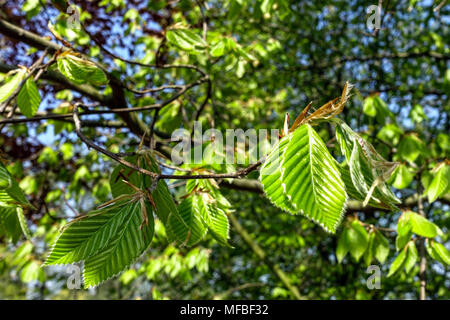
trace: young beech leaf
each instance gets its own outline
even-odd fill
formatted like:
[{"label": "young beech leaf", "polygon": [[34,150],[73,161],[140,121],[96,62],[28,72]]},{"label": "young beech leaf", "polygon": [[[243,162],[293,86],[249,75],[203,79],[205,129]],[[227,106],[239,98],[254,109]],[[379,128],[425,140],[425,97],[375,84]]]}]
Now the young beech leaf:
[{"label": "young beech leaf", "polygon": [[396,273],[402,266],[406,258],[407,251],[406,248],[404,249],[402,249],[398,255],[394,260],[389,270],[388,277],[389,277]]},{"label": "young beech leaf", "polygon": [[199,198],[198,196],[196,200],[201,213],[202,213],[203,221],[208,228],[208,230],[215,240],[220,244],[226,246],[230,246],[228,242],[229,236],[229,223],[227,215],[225,210],[218,205],[214,203],[215,201],[209,194],[205,193],[201,193]]},{"label": "young beech leaf", "polygon": [[[345,189],[338,167],[334,159],[330,154],[321,138],[310,124],[304,124],[287,136],[289,141],[287,142],[286,149],[281,159],[281,185],[291,205],[294,209],[293,214],[300,213],[322,226],[326,231],[334,233],[341,221],[344,214],[347,195]],[[275,198],[271,193],[267,194],[269,198]],[[269,189],[270,181],[269,185],[265,185],[265,190]]]},{"label": "young beech leaf", "polygon": [[102,70],[94,63],[90,61],[83,59],[71,54],[64,54],[57,58],[57,65],[60,72],[66,77],[72,81],[79,84],[88,83],[96,85],[100,85],[107,84],[108,80],[106,76]]},{"label": "young beech leaf", "polygon": [[336,256],[339,264],[340,264],[350,250],[350,245],[348,239],[348,228],[344,228],[342,231],[337,243],[336,254]]},{"label": "young beech leaf", "polygon": [[412,232],[420,236],[429,238],[433,238],[438,235],[443,235],[442,231],[438,226],[417,213],[410,211],[409,212],[409,219],[411,226],[411,228]]},{"label": "young beech leaf", "polygon": [[405,246],[410,240],[412,236],[412,224],[410,219],[411,215],[410,211],[405,211],[400,217],[397,225],[397,229],[396,246],[397,251],[405,247]]},{"label": "young beech leaf", "polygon": [[[29,239],[31,235],[26,223],[25,217],[23,214],[23,210],[21,207],[12,205],[10,206],[0,206],[0,234],[5,234],[7,239],[15,244],[19,240],[22,234]],[[0,191],[0,202],[5,194]]]},{"label": "young beech leaf", "polygon": [[369,233],[369,240],[368,245],[366,251],[364,255],[364,260],[367,266],[371,265],[373,259],[375,254],[375,242],[376,234],[374,230],[371,230]]},{"label": "young beech leaf", "polygon": [[226,53],[227,49],[226,41],[225,39],[221,39],[211,47],[210,53],[212,57],[218,57],[222,56]]},{"label": "young beech leaf", "polygon": [[11,176],[4,166],[3,166],[0,161],[0,190],[3,190],[10,187],[12,184],[12,178]]},{"label": "young beech leaf", "polygon": [[437,251],[435,246],[436,242],[432,240],[428,239],[427,238],[425,244],[427,252],[434,260],[435,260],[443,264],[445,264],[444,260],[442,259]]},{"label": "young beech leaf", "polygon": [[409,170],[405,165],[401,164],[396,169],[393,175],[393,179],[389,180],[393,180],[392,184],[395,188],[399,189],[403,189],[409,186],[409,185],[412,181],[415,175],[411,172]]},{"label": "young beech leaf", "polygon": [[193,31],[188,29],[171,29],[167,31],[166,35],[168,42],[178,47],[183,50],[191,52],[200,52],[207,47],[207,43],[202,39],[202,37]]},{"label": "young beech leaf", "polygon": [[41,97],[39,93],[38,89],[33,79],[28,78],[24,85],[19,92],[17,98],[17,104],[20,110],[25,116],[29,118],[33,116],[36,112],[41,102]]},{"label": "young beech leaf", "polygon": [[283,210],[294,214],[296,210],[288,198],[282,187],[281,174],[281,164],[289,139],[288,135],[279,141],[279,142],[268,155],[260,171],[260,180],[263,186],[263,189],[266,195],[271,201],[275,205]]},{"label": "young beech leaf", "polygon": [[437,256],[439,256],[444,263],[448,265],[450,265],[450,253],[445,247],[445,246],[437,242],[433,242],[433,250]]},{"label": "young beech leaf", "polygon": [[31,282],[32,281],[39,280],[40,282],[44,282],[45,280],[45,274],[43,270],[40,267],[38,262],[34,260],[32,260],[27,263],[21,271],[20,278],[22,282],[27,283]]},{"label": "young beech leaf", "polygon": [[378,261],[382,264],[385,262],[389,254],[389,243],[387,239],[378,231],[376,231],[376,234],[374,242],[375,252],[375,256]]},{"label": "young beech leaf", "polygon": [[[124,222],[119,231],[98,254],[91,256],[84,261],[84,284],[85,288],[96,285],[118,274],[127,268],[148,249],[152,240],[154,232],[154,222],[152,214],[152,204],[147,201],[143,202],[138,201],[134,202],[130,202],[128,206],[130,211],[125,218]],[[147,214],[147,219],[142,217]]]},{"label": "young beech leaf", "polygon": [[133,262],[148,248],[153,237],[154,227],[152,204],[147,200],[134,198],[127,201],[119,202],[107,207],[97,210],[71,222],[65,227],[55,243],[49,256],[44,265],[65,264],[84,261],[84,282],[85,287],[95,286],[126,269]]},{"label": "young beech leaf", "polygon": [[0,206],[14,206],[19,205],[31,208],[34,208],[26,198],[24,193],[15,180],[10,174],[4,166],[0,162],[0,176],[5,177],[2,179],[8,179],[9,183],[7,187],[0,189]]},{"label": "young beech leaf", "polygon": [[345,177],[344,181],[349,192],[352,197],[372,206],[388,209],[396,209],[395,205],[401,201],[396,197],[385,183],[388,179],[398,164],[397,163],[389,162],[379,155],[371,144],[366,141],[341,120],[337,119],[332,119],[336,124],[336,138],[340,146],[342,154],[346,157],[346,165],[342,164],[340,169]]},{"label": "young beech leaf", "polygon": [[444,163],[442,163],[435,168],[436,172],[428,187],[425,191],[425,194],[427,194],[430,203],[435,201],[439,197],[445,194],[449,191],[450,187],[450,166]]},{"label": "young beech leaf", "polygon": [[414,243],[414,241],[410,241],[408,245],[407,252],[407,256],[405,260],[404,266],[407,274],[408,273],[409,273],[416,263],[418,259],[418,252],[416,247]]},{"label": "young beech leaf", "polygon": [[410,211],[407,211],[403,212],[398,221],[397,227],[397,231],[398,235],[405,235],[409,233],[412,229],[412,226],[410,218],[411,217],[411,213]]},{"label": "young beech leaf", "polygon": [[425,147],[422,141],[414,134],[408,134],[402,138],[398,146],[398,154],[401,158],[410,162],[414,162],[425,149]]},{"label": "young beech leaf", "polygon": [[167,230],[174,235],[178,242],[188,245],[193,245],[202,239],[207,230],[215,240],[220,244],[226,246],[231,246],[228,244],[229,234],[229,223],[227,213],[231,207],[230,203],[221,194],[218,189],[210,181],[202,180],[189,183],[186,187],[190,194],[180,205],[178,209],[184,221],[184,225],[172,218],[169,218]]},{"label": "young beech leaf", "polygon": [[167,223],[167,230],[169,234],[176,235],[173,237],[179,244],[183,244],[189,246],[193,246],[203,239],[208,230],[206,225],[203,221],[203,217],[199,207],[197,199],[198,195],[194,195],[183,200],[178,207],[179,213],[185,223],[181,223],[174,215],[169,216]]},{"label": "young beech leaf", "polygon": [[407,233],[402,235],[398,234],[396,238],[396,243],[395,241],[396,246],[396,250],[398,251],[404,248],[406,244],[410,241],[412,236],[412,232],[410,231]]},{"label": "young beech leaf", "polygon": [[354,259],[358,262],[365,252],[368,247],[369,241],[369,235],[363,225],[357,219],[351,222],[349,230],[347,235],[350,248],[350,253]]},{"label": "young beech leaf", "polygon": [[0,88],[0,103],[3,102],[9,98],[13,93],[25,77],[26,75],[26,70],[22,69],[17,69],[13,71],[12,71],[7,78],[8,82],[4,83]]}]

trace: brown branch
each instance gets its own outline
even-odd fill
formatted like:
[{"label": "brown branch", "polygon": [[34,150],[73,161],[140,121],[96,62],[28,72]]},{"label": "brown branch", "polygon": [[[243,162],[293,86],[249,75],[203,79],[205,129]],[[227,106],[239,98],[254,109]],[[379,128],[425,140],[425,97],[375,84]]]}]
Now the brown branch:
[{"label": "brown branch", "polygon": [[163,69],[178,68],[183,68],[190,69],[194,70],[199,73],[204,77],[206,74],[202,69],[194,65],[184,64],[166,64],[162,65],[158,64],[149,64],[124,58],[117,55],[108,49],[104,47],[102,43],[98,40],[96,36],[91,33],[83,23],[80,23],[83,29],[96,44],[101,50],[113,58],[117,59],[129,64],[137,65],[142,67],[155,68]]},{"label": "brown branch", "polygon": [[[221,186],[231,189],[241,190],[260,194],[264,193],[262,185],[258,180],[250,179],[242,179],[240,180],[234,180],[231,182],[225,180],[221,182]],[[377,211],[389,211],[386,209],[377,208],[369,206],[364,207],[361,201],[351,200],[347,204],[347,212],[351,213],[356,212],[370,213]],[[419,194],[415,194],[408,197],[402,201],[401,208],[411,208],[418,205],[419,199]],[[450,205],[450,195],[445,195],[441,198],[437,200],[441,202]]]},{"label": "brown branch", "polygon": [[[419,297],[420,300],[426,300],[426,275],[427,265],[426,254],[425,241],[426,241],[424,237],[420,237],[418,242],[419,250],[419,255],[420,259],[419,264],[419,278],[420,282]],[[423,202],[423,198],[420,196],[418,198],[418,212],[422,217],[427,218],[424,210]],[[417,187],[417,191],[419,195],[423,194],[423,187],[421,183],[418,183]],[[417,176],[419,182],[421,179],[422,173],[419,169],[419,172]]]},{"label": "brown branch", "polygon": [[163,179],[211,179],[234,178],[241,178],[247,176],[251,172],[257,169],[262,164],[263,160],[262,159],[247,167],[232,173],[205,174],[195,175],[174,175],[158,174],[139,167],[123,159],[118,155],[107,150],[99,146],[82,134],[81,129],[81,122],[78,109],[83,103],[76,103],[73,108],[73,119],[75,126],[75,131],[78,136],[85,144],[110,158],[123,165],[151,177],[156,180]]},{"label": "brown branch", "polygon": [[[106,73],[109,79],[113,94],[108,96],[101,94],[95,87],[88,85],[77,85],[68,80],[58,72],[54,72],[48,71],[43,77],[60,84],[64,84],[66,87],[79,92],[112,109],[116,110],[118,114],[123,120],[134,134],[141,137],[149,130],[147,126],[137,115],[130,113],[133,111],[140,111],[159,108],[171,102],[183,94],[191,88],[206,81],[210,81],[208,76],[198,67],[191,65],[150,65],[125,59],[126,62],[146,67],[155,67],[163,69],[172,68],[182,68],[193,69],[202,75],[202,78],[191,84],[186,86],[165,103],[148,106],[141,108],[123,108],[128,104],[122,89],[123,85],[118,78],[107,72]],[[61,46],[38,35],[23,29],[0,18],[0,32],[9,37],[39,49],[48,49],[51,54],[59,50],[66,50],[69,48]],[[0,62],[0,70],[4,69],[9,70],[15,68]],[[99,66],[105,71],[105,66]],[[147,135],[147,142],[150,140]]]},{"label": "brown branch", "polygon": [[82,134],[81,129],[81,122],[79,116],[78,109],[81,104],[75,103],[73,110],[73,119],[75,126],[75,131],[78,136],[85,144],[103,154],[121,164],[125,166],[135,170],[141,173],[149,176],[155,179],[158,177],[158,174],[139,167],[121,158],[117,155],[97,145]]}]

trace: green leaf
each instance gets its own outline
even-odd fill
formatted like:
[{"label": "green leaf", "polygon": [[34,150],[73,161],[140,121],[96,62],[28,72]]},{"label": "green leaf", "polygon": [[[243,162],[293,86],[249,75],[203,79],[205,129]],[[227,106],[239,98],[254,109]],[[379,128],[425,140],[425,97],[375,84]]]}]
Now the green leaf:
[{"label": "green leaf", "polygon": [[369,240],[367,248],[364,255],[364,260],[367,266],[371,265],[371,263],[374,257],[375,253],[375,241],[376,235],[375,231],[371,230],[369,233]]},{"label": "green leaf", "polygon": [[31,233],[27,225],[26,219],[23,213],[23,209],[21,207],[17,207],[16,210],[17,218],[23,234],[24,234],[27,239],[30,239],[31,237]]},{"label": "green leaf", "polygon": [[41,282],[45,281],[45,274],[41,268],[40,267],[38,262],[36,261],[31,261],[27,264],[26,264],[24,268],[22,269],[20,277],[22,282],[27,283],[31,282],[32,281],[38,280]]},{"label": "green leaf", "polygon": [[449,152],[450,150],[450,135],[448,134],[443,133],[439,133],[436,138],[436,141],[440,148],[445,152]]},{"label": "green leaf", "polygon": [[373,97],[370,96],[365,99],[364,98],[363,109],[364,114],[365,114],[371,117],[375,117],[377,113],[377,111],[375,106]]},{"label": "green leaf", "polygon": [[17,105],[19,106],[20,110],[25,116],[29,118],[33,116],[36,112],[41,102],[41,97],[39,93],[38,89],[33,79],[29,77],[19,92],[17,98]]},{"label": "green leaf", "polygon": [[18,249],[14,252],[11,263],[12,266],[16,266],[19,268],[23,266],[28,260],[29,256],[32,254],[33,250],[33,245],[30,241],[26,241],[20,247],[16,248]]},{"label": "green leaf", "polygon": [[270,15],[270,13],[274,4],[274,0],[263,0],[261,4],[260,8],[263,14],[268,15]]},{"label": "green leaf", "polygon": [[425,120],[428,120],[428,118],[425,113],[421,105],[416,104],[411,110],[409,116],[414,122],[419,123],[420,123]]},{"label": "green leaf", "polygon": [[193,246],[203,239],[208,230],[206,225],[203,221],[203,217],[199,207],[197,204],[197,195],[188,197],[182,201],[178,207],[178,211],[184,222],[185,223],[180,223],[179,219],[174,215],[169,216],[167,224],[167,230],[169,234],[173,234],[175,239],[179,244],[183,244],[189,246]]},{"label": "green leaf", "polygon": [[443,235],[443,233],[439,227],[435,224],[418,214],[413,212],[410,212],[410,222],[412,226],[412,232],[420,236],[431,238],[433,238],[438,235]]},{"label": "green leaf", "polygon": [[12,178],[11,176],[4,166],[0,163],[0,190],[3,190],[9,188],[12,184]]},{"label": "green leaf", "polygon": [[127,202],[119,203],[109,207],[95,211],[90,214],[68,224],[56,242],[45,264],[46,265],[69,263],[84,261],[84,284],[86,288],[97,285],[121,272],[142,255],[149,246],[154,232],[153,210],[149,201],[133,199]]},{"label": "green leaf", "polygon": [[418,158],[420,154],[422,154],[424,149],[425,149],[423,142],[414,134],[408,134],[402,138],[398,146],[398,155],[403,159],[408,161],[412,163],[413,162]]},{"label": "green leaf", "polygon": [[54,245],[49,256],[43,265],[67,264],[81,261],[88,258],[103,249],[120,230],[125,220],[135,208],[128,202],[122,202],[103,209],[96,210],[81,218],[73,221],[66,225],[64,229]]},{"label": "green leaf", "polygon": [[410,219],[411,215],[411,212],[407,211],[400,216],[397,226],[397,232],[398,234],[396,238],[396,247],[397,251],[405,247],[405,246],[410,240],[412,236],[412,224]]},{"label": "green leaf", "polygon": [[211,49],[210,53],[212,57],[218,57],[222,56],[226,53],[227,49],[227,44],[225,39],[221,39],[215,44],[211,47]]},{"label": "green leaf", "polygon": [[[0,231],[4,231],[3,232],[11,242],[16,243],[20,238],[23,233],[27,238],[30,238],[30,233],[27,226],[23,212],[22,208],[17,206],[12,206],[6,207],[0,206]],[[0,191],[0,199],[2,198],[2,194]]]},{"label": "green leaf", "polygon": [[348,240],[350,248],[350,253],[354,259],[358,262],[365,252],[368,246],[369,242],[369,235],[364,227],[360,221],[354,220],[350,225],[347,236],[348,236]]},{"label": "green leaf", "polygon": [[340,146],[342,154],[345,156],[347,164],[341,164],[340,169],[345,185],[351,197],[357,200],[363,201],[372,206],[377,207],[394,210],[400,201],[391,191],[385,182],[389,177],[397,164],[387,161],[377,153],[372,145],[366,141],[341,120],[335,119],[336,127],[336,138]]},{"label": "green leaf", "polygon": [[378,138],[385,142],[393,145],[397,145],[402,134],[403,134],[403,130],[395,124],[391,123],[384,126],[382,128],[377,134],[377,138]]},{"label": "green leaf", "polygon": [[396,247],[397,251],[398,251],[404,248],[409,241],[410,241],[412,236],[412,232],[410,230],[408,233],[401,235],[397,235],[396,240]]},{"label": "green leaf", "polygon": [[59,71],[66,77],[72,81],[79,84],[90,83],[96,85],[108,84],[108,79],[104,73],[97,65],[90,61],[82,59],[73,55],[67,54],[63,56],[58,58],[57,63]]},{"label": "green leaf", "polygon": [[[11,73],[7,79],[9,79],[9,81],[4,84],[0,87],[0,103],[3,102],[9,98],[18,87],[21,82],[25,78],[26,72],[24,69],[16,69]],[[12,77],[11,74],[15,74]]]},{"label": "green leaf", "polygon": [[410,172],[408,168],[404,165],[402,164],[398,166],[394,172],[393,177],[393,181],[392,185],[396,188],[399,189],[403,189],[409,186],[412,181],[414,177],[414,174]]},{"label": "green leaf", "polygon": [[375,250],[375,256],[378,261],[382,264],[385,262],[389,254],[389,243],[387,239],[378,231],[376,231],[376,235],[374,244]]},{"label": "green leaf", "polygon": [[440,257],[444,263],[445,262],[448,265],[450,265],[450,252],[441,244],[437,242],[433,242],[433,248],[436,255]]},{"label": "green leaf", "polygon": [[304,124],[288,136],[289,140],[282,158],[281,165],[281,184],[287,197],[295,210],[293,213],[299,212],[320,225],[327,231],[334,233],[341,221],[343,216],[347,196],[341,176],[334,159],[330,154],[321,138],[309,124]]},{"label": "green leaf", "polygon": [[436,199],[444,194],[449,190],[450,172],[450,166],[443,163],[436,167],[436,173],[433,178],[430,184],[425,192],[428,196],[428,199],[430,203],[434,202]]},{"label": "green leaf", "polygon": [[210,195],[205,193],[201,193],[199,198],[197,196],[197,205],[200,209],[204,222],[208,228],[208,230],[215,240],[220,244],[226,246],[230,246],[228,242],[229,236],[229,223],[228,218],[225,211],[216,204],[214,199]]},{"label": "green leaf", "polygon": [[349,251],[350,247],[348,239],[348,228],[344,228],[342,231],[337,243],[336,254],[336,258],[337,256],[338,263],[341,263]]},{"label": "green leaf", "polygon": [[268,155],[260,171],[260,180],[263,186],[263,189],[266,195],[274,205],[281,209],[294,214],[296,210],[289,200],[282,186],[281,175],[281,164],[289,139],[290,138],[284,136]]},{"label": "green leaf", "polygon": [[436,242],[432,240],[426,239],[425,246],[426,244],[426,249],[429,255],[435,260],[443,264],[445,264],[444,260],[442,260],[442,259],[436,250],[434,244],[435,246]]},{"label": "green leaf", "polygon": [[416,263],[418,259],[418,252],[413,240],[412,242],[409,242],[407,250],[407,256],[405,260],[404,266],[407,274],[408,273],[409,273]]},{"label": "green leaf", "polygon": [[[192,180],[186,184],[186,190],[191,194],[183,202],[190,201],[185,204],[183,203],[179,206],[180,214],[186,222],[186,227],[178,226],[180,237],[180,242],[189,243],[190,237],[194,237],[193,241],[198,242],[204,235],[204,227],[208,230],[211,235],[219,244],[230,247],[228,242],[229,236],[229,223],[227,213],[231,211],[231,205],[225,197],[220,192],[217,186],[207,180]],[[186,212],[184,205],[189,205],[190,212]],[[184,217],[193,217],[192,223]],[[204,226],[195,225],[199,220]],[[189,237],[185,237],[189,234]]]},{"label": "green leaf", "polygon": [[400,251],[400,252],[393,262],[390,268],[388,275],[388,277],[392,276],[394,274],[400,269],[404,262],[406,258],[407,251],[408,250],[404,249]]},{"label": "green leaf", "polygon": [[24,193],[20,188],[18,184],[12,177],[3,165],[0,162],[0,174],[4,182],[7,178],[9,182],[9,186],[0,190],[0,206],[7,206],[19,204],[27,207],[34,208],[29,202],[26,198]]},{"label": "green leaf", "polygon": [[187,29],[171,29],[167,31],[166,35],[168,42],[178,47],[183,50],[191,52],[200,52],[207,47],[207,43],[205,42],[201,36],[191,30]]},{"label": "green leaf", "polygon": [[403,212],[398,221],[397,227],[397,231],[398,235],[405,235],[409,233],[412,229],[412,225],[410,219],[411,215],[411,211],[406,211],[404,212]]},{"label": "green leaf", "polygon": [[120,281],[125,285],[129,285],[132,281],[138,277],[138,275],[135,269],[131,269],[126,271],[120,276]]},{"label": "green leaf", "polygon": [[378,96],[368,96],[364,101],[363,108],[363,112],[367,115],[371,117],[376,117],[377,122],[384,125],[386,117],[390,117],[391,119],[393,118],[393,114],[392,113],[388,108],[387,104]]}]

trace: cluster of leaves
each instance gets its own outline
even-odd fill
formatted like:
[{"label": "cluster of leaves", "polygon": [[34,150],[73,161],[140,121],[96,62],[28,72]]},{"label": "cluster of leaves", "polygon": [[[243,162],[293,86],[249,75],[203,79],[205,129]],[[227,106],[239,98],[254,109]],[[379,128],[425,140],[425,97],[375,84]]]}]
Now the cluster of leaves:
[{"label": "cluster of leaves", "polygon": [[362,222],[357,219],[348,219],[344,227],[338,240],[336,251],[336,256],[340,264],[348,253],[358,262],[364,256],[364,262],[368,265],[370,265],[375,257],[379,263],[384,264],[389,254],[389,242],[380,231],[370,226],[369,231],[368,231]]},{"label": "cluster of leaves", "polygon": [[29,237],[30,233],[28,229],[26,220],[23,212],[23,208],[34,208],[32,206],[17,183],[4,166],[0,162],[0,235],[6,235],[12,242],[16,243],[22,234],[22,233]]},{"label": "cluster of leaves", "polygon": [[[396,122],[395,116],[389,109],[384,101],[377,94],[364,99],[363,111],[370,119],[375,121],[377,125],[382,125],[381,129],[377,132],[376,137],[385,144],[385,147],[397,148],[397,152],[393,156],[394,160],[399,162],[388,182],[397,189],[401,190],[410,187],[416,174],[421,171],[421,182],[424,190],[423,195],[428,198],[429,203],[431,203],[447,194],[450,189],[450,170],[448,161],[449,141],[449,136],[445,133],[438,133],[435,140],[427,147],[422,139],[426,138],[423,132],[422,123],[428,119],[421,105],[416,104],[412,107],[409,115],[412,122],[418,127],[417,132],[405,132]],[[431,156],[437,159],[445,159],[442,161],[425,161]],[[425,165],[428,170],[423,170],[419,167]]]},{"label": "cluster of leaves", "polygon": [[265,193],[274,204],[284,210],[294,214],[300,213],[319,224],[327,231],[334,233],[342,220],[347,200],[347,195],[366,204],[390,209],[400,202],[391,191],[385,182],[389,177],[396,165],[383,159],[369,143],[356,133],[341,120],[332,119],[336,126],[336,137],[346,161],[340,164],[332,157],[325,144],[309,122],[314,121],[322,121],[331,117],[342,111],[348,96],[349,88],[347,84],[338,103],[336,103],[338,98],[327,103],[307,118],[306,116],[309,106],[299,116],[290,130],[283,130],[288,134],[280,140],[278,144],[268,156],[261,170],[261,180]]},{"label": "cluster of leaves", "polygon": [[30,241],[26,241],[16,249],[14,253],[10,255],[5,255],[2,261],[3,266],[0,266],[0,274],[3,268],[14,268],[18,271],[20,276],[20,280],[24,283],[29,283],[36,280],[40,282],[44,282],[46,278],[46,275],[43,268],[40,267],[42,263],[39,259],[39,255],[36,254],[34,245]]},{"label": "cluster of leaves", "polygon": [[[110,179],[110,187],[114,199],[104,204],[97,210],[91,212],[72,221],[64,227],[44,265],[68,264],[84,261],[84,283],[85,287],[95,286],[124,270],[147,250],[154,236],[154,214],[158,217],[165,227],[168,239],[181,245],[191,246],[199,242],[208,231],[220,244],[227,245],[229,227],[226,213],[231,206],[211,182],[191,180],[187,187],[188,194],[177,208],[165,182],[161,179],[154,188],[151,178],[123,165],[119,165],[112,171]],[[146,154],[130,157],[128,160],[153,172],[159,172],[159,168],[150,154]]]},{"label": "cluster of leaves", "polygon": [[[444,264],[450,265],[450,254],[446,248],[434,239],[435,237],[444,235],[441,229],[435,224],[417,213],[410,211],[404,211],[400,217],[397,226],[396,248],[399,253],[391,265],[388,276],[395,274],[403,266],[408,274],[417,262],[419,257],[415,242],[420,239],[420,237],[426,238],[426,248],[431,258]],[[411,237],[415,234],[415,238]]]},{"label": "cluster of leaves", "polygon": [[[284,0],[241,1],[231,0],[220,4],[212,2],[207,12],[209,29],[205,40],[198,29],[177,27],[165,29],[168,42],[174,50],[163,54],[165,61],[198,65],[205,69],[214,81],[211,103],[207,104],[199,120],[206,123],[210,116],[211,104],[221,108],[215,124],[218,128],[253,126],[279,127],[278,118],[272,117],[274,113],[282,114],[297,103],[335,94],[335,75],[358,80],[358,88],[363,92],[388,89],[380,95],[389,98],[389,108],[379,95],[372,95],[365,99],[363,107],[348,108],[344,114],[347,123],[360,133],[355,137],[344,125],[336,122],[336,139],[346,140],[342,152],[346,160],[337,166],[348,199],[353,198],[384,210],[397,210],[390,194],[381,181],[374,183],[375,178],[391,170],[393,166],[384,167],[372,153],[366,154],[363,140],[371,141],[385,158],[399,162],[389,182],[397,189],[395,195],[406,199],[422,183],[425,197],[430,201],[428,217],[446,231],[445,223],[448,219],[445,204],[436,200],[448,195],[448,159],[448,129],[431,111],[439,110],[445,123],[448,106],[440,101],[443,88],[447,88],[450,80],[446,64],[424,56],[419,59],[391,59],[387,73],[370,60],[359,60],[354,49],[364,43],[360,50],[370,59],[374,43],[382,52],[400,52],[414,45],[425,52],[433,48],[444,54],[444,46],[436,29],[407,33],[390,22],[418,26],[431,23],[433,10],[411,1],[411,11],[406,11],[409,2],[396,5],[395,10],[389,10],[393,18],[383,21],[384,28],[378,37],[363,39],[353,30],[360,30],[365,7],[358,4],[343,4],[337,1],[290,3]],[[278,215],[261,197],[235,192],[226,197],[240,204],[239,213],[258,243],[278,254],[275,260],[294,270],[292,281],[307,281],[301,288],[313,297],[352,297],[358,286],[347,278],[344,289],[339,294],[340,266],[329,268],[333,238],[311,233],[315,226],[304,218],[294,227],[290,215]],[[75,159],[76,174],[66,171],[51,176],[55,189],[46,195],[46,202],[58,206],[62,191],[58,186],[69,182],[64,198],[77,201],[86,196],[98,200],[107,196],[110,188],[98,165],[104,165],[102,157],[93,152]],[[55,28],[59,34],[107,65],[118,65],[122,76],[138,87],[146,87],[150,81],[156,86],[168,81],[189,83],[191,74],[180,69],[166,77],[143,68],[128,68],[122,61],[108,60],[83,32],[65,27],[65,19],[57,18]],[[131,55],[147,63],[153,63],[161,38],[147,34],[142,10],[132,8],[121,18],[120,39],[134,33]],[[364,260],[369,259],[372,246],[376,260],[380,261],[378,251],[387,250],[380,243],[381,231],[357,220],[352,219],[344,223],[341,237],[351,227],[348,251],[353,258],[363,251]],[[214,268],[218,275],[227,273],[225,266],[246,264],[250,272],[243,276],[242,269],[233,268],[232,279],[254,279],[253,266],[258,266],[258,260],[240,248],[231,252],[225,247],[215,250]],[[169,133],[181,126],[189,127],[189,122],[181,123],[181,111],[196,112],[188,101],[177,101],[161,110],[155,127]],[[91,64],[79,56],[60,57],[61,71],[67,78],[79,83],[89,83]],[[200,26],[201,18],[198,8],[183,0],[165,21]],[[133,140],[125,131],[116,130],[113,135],[108,135],[105,144],[115,152]],[[53,126],[56,135],[72,132],[72,124],[51,119],[37,130],[38,134]],[[38,164],[58,167],[58,154],[49,146],[41,151]],[[429,254],[436,260],[442,262],[439,243],[446,243],[449,237],[436,235],[441,239],[426,238],[427,248],[437,248]],[[378,210],[373,217],[364,216],[364,221],[389,226],[394,225],[395,214],[386,214],[379,220]],[[308,123],[298,129],[324,140],[332,139],[326,131]],[[107,14],[130,5],[127,1],[102,1],[99,6],[104,7]],[[23,7],[28,19],[43,10],[39,2],[26,0]],[[259,68],[241,53],[235,39],[250,48],[261,64]],[[444,282],[447,275],[436,272],[428,280],[431,294],[439,295],[433,288]],[[383,285],[383,294],[394,294],[395,299],[408,290],[394,284],[389,288],[388,279]],[[128,97],[130,106],[138,106],[153,102],[151,97]],[[146,9],[164,12],[165,2],[141,2]],[[76,144],[68,139],[61,149],[65,163],[75,155],[66,145]],[[188,205],[190,217],[201,217],[201,205]],[[330,67],[321,68],[322,62],[333,61],[338,56],[350,60],[345,63],[330,63]],[[232,281],[209,280],[205,277],[199,288],[208,283],[231,285]],[[115,48],[114,36],[104,28],[102,35]],[[28,188],[25,182],[32,182],[28,175],[23,181],[25,193],[40,186],[39,182]],[[15,135],[26,133],[26,126],[10,126]],[[203,98],[203,90],[197,90],[189,97],[195,102]],[[303,251],[292,244],[303,239],[308,245]],[[70,101],[67,92],[60,91],[55,98]],[[342,278],[358,267],[347,264]],[[322,60],[310,68],[301,68],[318,57]],[[55,112],[69,113],[66,103],[57,108]],[[420,74],[433,74],[423,85]],[[397,41],[390,41],[392,32],[400,32]],[[321,251],[323,259],[307,259]],[[223,172],[224,166],[210,166],[214,171]],[[141,112],[142,119],[148,122],[150,113]],[[406,131],[410,120],[414,125],[413,131]],[[95,186],[92,195],[84,185]],[[95,15],[89,24],[100,24]],[[376,234],[373,246],[369,245],[372,234]],[[84,7],[80,20],[89,14]],[[313,172],[315,184],[321,175]],[[433,99],[427,99],[427,90],[432,92]],[[252,206],[242,209],[244,200]],[[174,284],[172,291],[184,291]],[[275,287],[279,285],[270,278],[269,283]],[[204,157],[202,167],[211,161]],[[32,172],[32,179],[42,175]],[[267,269],[257,274],[266,276]],[[420,39],[410,36],[421,33]],[[225,259],[234,256],[237,262]],[[139,47],[145,48],[143,58]],[[410,100],[425,106],[410,104]],[[411,106],[409,117],[405,111]],[[316,30],[310,28],[316,25],[321,27]],[[434,68],[426,69],[429,62]],[[358,147],[354,139],[361,141]],[[362,170],[364,179],[358,175]],[[370,80],[363,77],[370,74]]]},{"label": "cluster of leaves", "polygon": [[199,55],[207,53],[209,55],[217,59],[225,56],[231,60],[231,65],[236,65],[238,77],[242,77],[245,71],[246,65],[250,62],[257,63],[257,58],[246,50],[231,37],[227,37],[218,33],[210,32],[208,33],[206,38],[201,37],[197,32],[182,26],[175,25],[168,30],[166,36],[169,43],[179,49],[190,54]]},{"label": "cluster of leaves", "polygon": [[0,102],[4,102],[14,94],[20,86],[16,101],[21,113],[27,117],[32,117],[37,111],[41,101],[41,97],[35,82],[30,71],[25,68],[20,68],[11,71],[7,74],[4,80],[4,84],[0,88]]}]

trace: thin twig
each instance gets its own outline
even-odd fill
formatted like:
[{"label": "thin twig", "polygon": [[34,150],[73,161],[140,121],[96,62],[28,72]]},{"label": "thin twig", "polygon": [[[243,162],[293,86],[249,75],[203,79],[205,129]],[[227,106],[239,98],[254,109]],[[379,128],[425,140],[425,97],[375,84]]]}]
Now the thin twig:
[{"label": "thin twig", "polygon": [[75,126],[75,131],[78,136],[85,144],[121,164],[151,177],[156,181],[160,179],[210,179],[233,178],[241,178],[247,176],[251,172],[257,169],[263,162],[264,158],[247,167],[232,173],[207,174],[193,175],[168,175],[155,173],[137,166],[123,159],[119,156],[99,146],[82,134],[81,129],[81,121],[79,117],[78,108],[83,104],[79,103],[75,103],[73,110],[73,119]]}]

